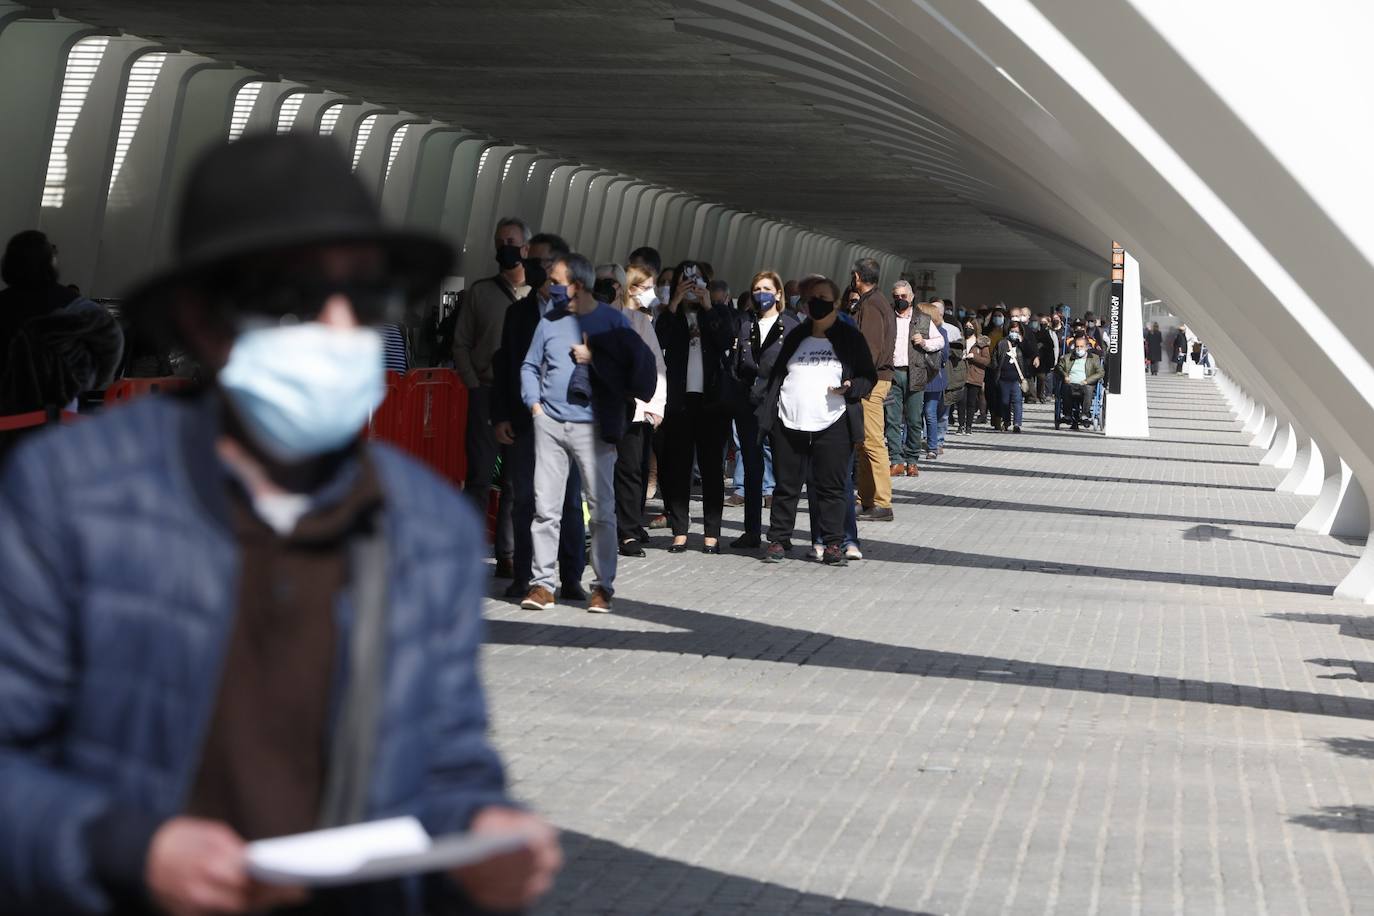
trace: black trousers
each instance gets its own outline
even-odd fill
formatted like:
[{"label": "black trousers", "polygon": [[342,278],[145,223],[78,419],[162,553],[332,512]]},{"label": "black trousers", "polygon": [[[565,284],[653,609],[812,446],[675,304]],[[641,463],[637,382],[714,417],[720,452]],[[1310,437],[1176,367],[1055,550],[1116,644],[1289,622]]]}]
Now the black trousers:
[{"label": "black trousers", "polygon": [[465,491],[474,502],[480,514],[486,516],[489,490],[499,448],[490,425],[490,401],[492,389],[487,385],[469,390],[465,437],[465,447],[467,462]]},{"label": "black trousers", "polygon": [[994,376],[994,372],[990,370],[986,373],[984,386],[988,417],[996,425],[1000,424],[1002,408],[999,386]]},{"label": "black trousers", "polygon": [[1094,386],[1065,383],[1066,389],[1064,397],[1064,403],[1068,413],[1068,417],[1072,424],[1077,425],[1090,419],[1092,401],[1094,393]]},{"label": "black trousers", "polygon": [[983,393],[982,385],[965,385],[963,390],[963,399],[960,417],[960,428],[966,432],[971,431],[980,399]]},{"label": "black trousers", "polygon": [[739,454],[737,459],[744,464],[744,534],[762,535],[762,512],[765,459],[763,444],[760,440],[758,422],[752,405],[745,403],[744,408],[734,416],[739,438]]},{"label": "black trousers", "polygon": [[637,539],[640,530],[642,513],[646,495],[647,454],[653,431],[652,425],[646,422],[628,424],[626,432],[618,444],[617,460],[615,465],[614,482],[618,542]]},{"label": "black trousers", "polygon": [[717,539],[720,535],[724,501],[723,464],[728,415],[722,410],[705,406],[703,395],[688,393],[684,408],[665,418],[663,425],[663,449],[660,453],[659,477],[665,498],[665,510],[674,536],[686,536],[690,525],[690,505],[693,458],[700,472],[701,479],[705,536]]},{"label": "black trousers", "polygon": [[810,511],[817,520],[821,540],[827,546],[843,544],[847,493],[847,478],[854,446],[850,436],[846,417],[842,416],[833,425],[819,432],[811,433],[786,428],[781,422],[776,423],[771,434],[775,483],[767,541],[791,546],[802,483],[810,481]]}]

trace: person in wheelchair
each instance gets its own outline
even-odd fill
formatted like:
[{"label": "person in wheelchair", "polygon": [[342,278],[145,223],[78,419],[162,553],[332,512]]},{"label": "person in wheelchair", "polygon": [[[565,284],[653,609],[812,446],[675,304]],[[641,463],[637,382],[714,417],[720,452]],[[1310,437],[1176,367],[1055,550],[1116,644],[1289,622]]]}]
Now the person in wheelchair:
[{"label": "person in wheelchair", "polygon": [[1070,421],[1071,429],[1077,430],[1085,423],[1090,421],[1091,411],[1096,385],[1105,375],[1102,361],[1090,348],[1088,336],[1081,334],[1074,340],[1072,349],[1059,361],[1058,369],[1063,380],[1062,394],[1066,416]]}]

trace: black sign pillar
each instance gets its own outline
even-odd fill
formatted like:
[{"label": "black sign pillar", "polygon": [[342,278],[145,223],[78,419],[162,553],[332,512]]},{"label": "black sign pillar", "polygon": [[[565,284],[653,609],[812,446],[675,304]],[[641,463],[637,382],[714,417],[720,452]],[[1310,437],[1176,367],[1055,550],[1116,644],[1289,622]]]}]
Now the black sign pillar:
[{"label": "black sign pillar", "polygon": [[1121,394],[1122,356],[1122,309],[1124,296],[1125,250],[1119,243],[1113,242],[1111,274],[1110,301],[1108,320],[1109,339],[1107,343],[1106,380],[1108,393]]}]

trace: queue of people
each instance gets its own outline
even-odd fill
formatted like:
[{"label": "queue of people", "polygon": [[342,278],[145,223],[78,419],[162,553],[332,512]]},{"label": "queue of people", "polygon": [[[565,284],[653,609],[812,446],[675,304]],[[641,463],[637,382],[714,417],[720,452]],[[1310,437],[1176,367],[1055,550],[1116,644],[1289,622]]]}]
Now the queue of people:
[{"label": "queue of people", "polygon": [[[910,281],[899,280],[884,294],[878,262],[860,258],[841,284],[817,274],[788,281],[765,267],[736,295],[704,260],[665,266],[654,248],[638,247],[621,263],[591,267],[555,234],[533,233],[522,219],[501,219],[494,234],[496,273],[474,284],[474,306],[456,322],[454,364],[492,369],[473,373],[492,429],[471,431],[468,478],[484,506],[492,474],[512,509],[498,514],[497,575],[511,580],[504,593],[532,611],[583,600],[590,611],[611,611],[617,558],[644,558],[652,529],[667,529],[669,554],[687,552],[693,534],[693,498],[700,494],[700,552],[721,554],[726,507],[743,509],[742,532],[728,543],[730,550],[762,550],[766,562],[781,562],[792,548],[798,501],[804,488],[812,504],[807,556],[834,566],[863,558],[858,523],[893,520],[892,479],[919,476],[921,463],[940,461],[950,437],[969,436],[985,422],[999,432],[1022,432],[1025,403],[1063,398],[1065,422],[1082,426],[1101,370],[1106,337],[1095,315],[1072,320],[1066,307],[1034,315],[1029,307],[958,308],[949,300],[918,301]],[[607,416],[571,402],[566,390],[585,365],[593,382],[615,391],[614,435]],[[589,523],[593,577],[590,594],[580,584],[586,562],[583,518]],[[606,334],[613,329],[638,352],[609,355]],[[662,499],[663,514],[646,520],[644,509],[654,495]],[[507,451],[498,466],[490,443]]]}]

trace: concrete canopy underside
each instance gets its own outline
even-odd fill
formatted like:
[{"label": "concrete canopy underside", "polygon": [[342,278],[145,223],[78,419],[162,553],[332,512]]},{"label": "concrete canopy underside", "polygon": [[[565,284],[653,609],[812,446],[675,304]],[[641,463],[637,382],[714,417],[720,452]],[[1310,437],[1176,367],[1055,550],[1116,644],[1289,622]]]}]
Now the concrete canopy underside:
[{"label": "concrete canopy underside", "polygon": [[[854,110],[839,84],[826,97],[806,83],[811,65],[703,36],[725,24],[701,10],[660,0],[578,0],[512,4],[499,0],[447,4],[310,2],[255,5],[209,0],[168,4],[157,0],[48,4],[70,18],[128,32],[246,68],[444,121],[742,208],[794,221],[844,239],[920,260],[1006,268],[1063,268],[1066,260],[992,218],[964,196],[969,188],[986,189],[972,164],[968,137],[909,105],[902,124],[892,124],[880,113]],[[835,55],[817,44],[812,64],[832,79],[847,79],[831,62]],[[1101,265],[1080,251],[1076,266]],[[873,98],[874,107],[900,100]]]}]

